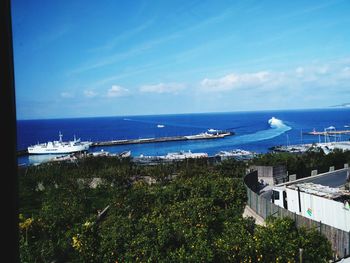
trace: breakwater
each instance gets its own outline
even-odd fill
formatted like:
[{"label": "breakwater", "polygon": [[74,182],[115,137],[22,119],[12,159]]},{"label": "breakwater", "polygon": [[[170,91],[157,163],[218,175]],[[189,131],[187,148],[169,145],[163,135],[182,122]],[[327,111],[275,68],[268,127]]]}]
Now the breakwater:
[{"label": "breakwater", "polygon": [[[213,134],[209,133],[204,133],[195,135],[181,136],[174,136],[154,138],[127,139],[123,140],[114,140],[104,141],[92,142],[89,148],[104,146],[114,146],[118,145],[137,144],[151,143],[168,142],[180,141],[193,140],[201,140],[216,139],[223,138],[227,136],[231,136],[235,134],[235,133],[231,131],[227,131],[223,132],[224,131],[217,133]],[[23,156],[28,154],[27,150],[21,150],[17,151],[17,156]]]},{"label": "breakwater", "polygon": [[93,142],[91,146],[89,147],[108,146],[120,145],[133,144],[150,143],[163,142],[180,141],[189,140],[184,136],[173,136],[171,137],[149,138],[138,139],[118,140],[114,140],[97,142]]},{"label": "breakwater", "polygon": [[91,146],[91,147],[120,145],[133,144],[149,143],[166,142],[178,141],[195,140],[200,140],[215,139],[222,138],[235,134],[232,132],[224,132],[226,133],[212,134],[206,134],[200,135],[202,134],[187,136],[173,136],[169,137],[149,138],[138,139],[118,140],[114,140],[97,142],[93,142]]}]

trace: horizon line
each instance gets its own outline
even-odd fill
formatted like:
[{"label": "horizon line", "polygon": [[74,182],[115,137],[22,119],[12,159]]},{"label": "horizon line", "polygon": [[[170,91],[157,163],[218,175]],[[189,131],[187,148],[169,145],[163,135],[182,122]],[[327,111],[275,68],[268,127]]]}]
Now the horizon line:
[{"label": "horizon line", "polygon": [[287,111],[291,111],[314,110],[323,110],[330,109],[328,110],[337,109],[346,109],[350,108],[350,107],[345,106],[338,105],[334,106],[330,106],[317,108],[298,108],[280,109],[276,109],[254,110],[245,110],[223,111],[201,112],[194,112],[174,113],[170,113],[148,114],[136,114],[114,115],[95,116],[69,117],[62,117],[40,118],[28,118],[18,119],[16,117],[16,121],[26,121],[49,120],[66,119],[99,118],[122,117],[127,117],[150,116],[157,116],[178,115],[201,114],[220,114],[233,113],[256,112]]}]

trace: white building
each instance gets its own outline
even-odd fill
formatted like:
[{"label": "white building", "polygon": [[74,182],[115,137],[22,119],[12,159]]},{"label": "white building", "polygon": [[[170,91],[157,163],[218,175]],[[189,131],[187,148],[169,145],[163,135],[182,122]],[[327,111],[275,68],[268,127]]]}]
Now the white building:
[{"label": "white building", "polygon": [[325,183],[326,179],[332,179],[332,175],[336,175],[339,176],[339,172],[344,172],[345,181],[349,173],[348,167],[337,171],[323,174],[278,185],[273,188],[271,201],[277,205],[297,214],[316,221],[320,221],[323,223],[348,232],[350,231],[350,191],[337,187],[330,187],[326,185],[316,184],[312,181],[318,182],[321,178]]}]

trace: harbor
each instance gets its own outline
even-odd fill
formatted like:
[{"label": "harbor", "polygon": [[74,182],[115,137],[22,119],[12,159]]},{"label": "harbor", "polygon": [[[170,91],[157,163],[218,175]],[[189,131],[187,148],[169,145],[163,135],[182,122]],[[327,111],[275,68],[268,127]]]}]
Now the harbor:
[{"label": "harbor", "polygon": [[271,147],[270,150],[274,152],[279,152],[298,153],[302,153],[316,149],[321,149],[323,150],[325,154],[327,154],[335,150],[349,151],[350,149],[350,141],[338,141],[336,142],[331,142],[317,143],[307,144],[287,145],[282,145]]},{"label": "harbor", "polygon": [[214,155],[210,155],[205,152],[198,152],[194,153],[189,150],[187,151],[169,152],[164,155],[145,155],[133,156],[130,151],[125,151],[117,153],[111,153],[107,151],[103,150],[96,152],[78,152],[69,154],[53,155],[29,155],[30,165],[38,165],[46,163],[67,162],[75,162],[80,159],[98,157],[113,157],[121,159],[124,158],[129,158],[132,162],[145,165],[152,165],[176,162],[191,159],[206,159],[213,162],[219,162],[230,159],[234,159],[238,161],[247,161],[254,158],[258,155],[257,153],[245,150],[239,149],[235,149],[228,151],[220,151]]},{"label": "harbor", "polygon": [[[321,131],[317,131],[314,129],[310,132],[305,132],[301,134],[314,136],[318,136],[318,142],[309,143],[305,144],[298,144],[290,145],[287,138],[287,145],[281,145],[270,147],[269,150],[276,152],[301,153],[302,153],[319,149],[323,150],[324,153],[327,154],[335,150],[350,151],[350,140],[341,140],[341,135],[345,135],[346,138],[350,134],[350,130],[337,130],[334,126],[330,126]],[[323,136],[325,140],[321,140],[321,136]]]},{"label": "harbor", "polygon": [[[100,141],[94,142],[88,142],[90,148],[96,147],[107,146],[127,145],[132,144],[156,143],[165,142],[183,141],[192,140],[200,140],[217,139],[226,137],[234,135],[235,133],[231,131],[216,131],[218,130],[211,131],[207,130],[209,131],[201,133],[195,135],[175,136],[152,138],[127,139],[119,140]],[[17,156],[24,156],[28,154],[28,150],[17,150]],[[47,147],[44,144],[43,147]],[[29,149],[32,147],[28,147]]]}]

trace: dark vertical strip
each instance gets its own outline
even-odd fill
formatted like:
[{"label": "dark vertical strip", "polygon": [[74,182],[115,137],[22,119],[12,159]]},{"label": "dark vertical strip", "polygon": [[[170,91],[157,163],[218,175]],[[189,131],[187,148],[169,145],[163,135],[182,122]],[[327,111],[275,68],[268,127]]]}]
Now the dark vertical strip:
[{"label": "dark vertical strip", "polygon": [[300,189],[298,186],[298,197],[299,211],[301,214],[301,200],[300,193]]},{"label": "dark vertical strip", "polygon": [[1,29],[0,44],[1,74],[0,95],[1,129],[1,186],[1,203],[2,217],[3,221],[2,226],[3,231],[1,235],[3,239],[2,246],[2,258],[7,262],[19,262],[18,221],[18,189],[16,147],[16,113],[15,98],[14,77],[13,54],[11,13],[10,0],[2,0],[0,3],[0,25]]},{"label": "dark vertical strip", "polygon": [[350,230],[348,233],[348,255],[350,255]]},{"label": "dark vertical strip", "polygon": [[261,215],[260,210],[259,198],[258,194],[255,193],[256,201],[256,210],[257,214]]},{"label": "dark vertical strip", "polygon": [[270,208],[270,204],[267,200],[266,205],[266,217],[264,218],[267,218],[271,213]]}]

